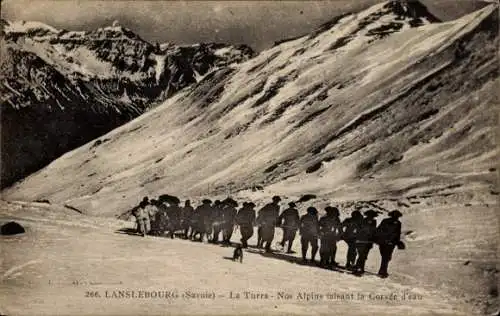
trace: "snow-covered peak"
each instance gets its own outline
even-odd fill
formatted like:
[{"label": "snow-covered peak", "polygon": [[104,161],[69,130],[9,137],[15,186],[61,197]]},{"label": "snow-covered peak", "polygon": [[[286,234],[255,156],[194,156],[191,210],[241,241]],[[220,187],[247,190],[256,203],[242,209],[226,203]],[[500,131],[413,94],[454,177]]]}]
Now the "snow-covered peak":
[{"label": "snow-covered peak", "polygon": [[[398,33],[411,29],[440,22],[424,5],[417,1],[388,1],[376,4],[360,12],[354,13],[346,13],[336,17],[322,25],[312,33],[307,36],[282,41],[275,44],[276,46],[284,44],[284,48],[290,45],[307,45],[302,49],[312,52],[316,52],[312,55],[319,56],[325,52],[342,51],[348,51],[357,48],[361,48],[375,41],[385,38],[391,34]],[[308,56],[311,58],[315,56]]]},{"label": "snow-covered peak", "polygon": [[114,21],[112,25],[102,27],[89,31],[71,31],[63,29],[59,30],[49,25],[36,21],[8,21],[2,19],[2,29],[7,38],[29,37],[38,40],[59,41],[57,40],[64,39],[66,40],[70,39],[83,41],[90,40],[103,40],[108,39],[112,40],[123,39],[125,40],[130,39],[143,41],[139,36],[129,29],[120,25],[118,21]]},{"label": "snow-covered peak", "polygon": [[175,46],[175,44],[170,42],[165,42],[167,43],[163,43],[159,44],[160,50],[162,50],[163,51],[168,49],[174,46]]},{"label": "snow-covered peak", "polygon": [[97,29],[97,31],[103,31],[119,33],[131,32],[130,30],[120,24],[119,21],[115,20],[111,25],[105,26]]},{"label": "snow-covered peak", "polygon": [[38,21],[9,21],[3,20],[3,29],[5,33],[52,33],[56,34],[60,31],[53,27]]},{"label": "snow-covered peak", "polygon": [[214,55],[218,56],[219,57],[227,57],[241,55],[246,55],[250,53],[251,48],[245,45],[233,46],[224,45],[214,50]]},{"label": "snow-covered peak", "polygon": [[[440,22],[440,20],[429,11],[426,6],[419,1],[414,1],[400,0],[398,1],[389,1],[384,4],[384,9],[388,9],[400,19],[410,19],[416,20],[420,19],[424,22],[431,23]],[[417,24],[413,26],[418,26]]]},{"label": "snow-covered peak", "polygon": [[93,38],[105,39],[118,39],[116,38],[126,39],[143,40],[131,30],[121,25],[120,25],[118,21],[114,21],[112,25],[99,28],[89,33],[89,36]]},{"label": "snow-covered peak", "polygon": [[441,21],[427,10],[425,5],[417,1],[392,0],[376,4],[361,12],[357,13],[349,13],[336,17],[319,27],[310,37],[311,38],[323,33],[337,33],[339,29],[343,29],[347,32],[346,37],[360,36],[365,35],[379,38],[406,29],[439,22]]}]

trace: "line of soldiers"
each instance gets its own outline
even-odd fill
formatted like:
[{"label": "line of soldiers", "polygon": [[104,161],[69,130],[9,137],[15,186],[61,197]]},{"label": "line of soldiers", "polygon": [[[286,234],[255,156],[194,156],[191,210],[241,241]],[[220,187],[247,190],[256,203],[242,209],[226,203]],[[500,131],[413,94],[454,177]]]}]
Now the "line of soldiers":
[{"label": "line of soldiers", "polygon": [[348,245],[346,267],[358,275],[365,273],[365,263],[374,243],[378,244],[382,259],[378,275],[384,278],[388,276],[387,268],[395,248],[404,249],[404,243],[400,240],[401,226],[399,219],[402,215],[398,210],[390,211],[387,217],[377,226],[376,218],[380,213],[373,210],[364,211],[364,216],[358,211],[353,211],[350,217],[341,222],[338,208],[330,206],[325,207],[326,216],[319,218],[317,209],[311,206],[307,208],[307,213],[300,218],[295,202],[290,202],[287,208],[280,214],[280,197],[276,196],[256,214],[254,202],[244,202],[241,208],[237,211],[238,203],[230,198],[213,202],[206,198],[195,210],[187,199],[183,208],[179,206],[180,202],[176,197],[168,196],[162,199],[149,201],[147,197],[132,212],[136,218],[139,234],[164,235],[174,238],[175,232],[181,230],[183,238],[201,242],[206,238],[208,242],[217,243],[222,232],[222,243],[229,245],[234,230],[239,227],[241,235],[241,247],[248,248],[248,240],[254,235],[254,226],[257,226],[257,247],[270,252],[275,233],[275,227],[283,228],[283,238],[280,243],[283,248],[287,243],[287,253],[293,253],[292,246],[298,230],[300,234],[302,260],[307,261],[306,257],[309,247],[311,247],[311,262],[315,262],[316,255],[319,249],[320,259],[319,266],[335,268],[339,265],[335,260],[338,242],[342,240]]}]

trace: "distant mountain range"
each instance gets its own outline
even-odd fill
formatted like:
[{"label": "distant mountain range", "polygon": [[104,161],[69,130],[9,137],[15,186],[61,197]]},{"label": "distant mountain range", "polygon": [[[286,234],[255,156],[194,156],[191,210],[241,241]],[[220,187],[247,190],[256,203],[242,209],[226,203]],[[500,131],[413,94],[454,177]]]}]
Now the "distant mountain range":
[{"label": "distant mountain range", "polygon": [[0,69],[1,119],[2,132],[1,145],[1,187],[6,186],[37,170],[62,154],[83,144],[134,118],[178,91],[201,80],[205,76],[214,71],[248,59],[254,55],[252,49],[246,45],[237,46],[215,43],[206,43],[180,46],[168,43],[154,45],[145,41],[130,30],[116,24],[89,32],[59,30],[39,22],[9,21],[1,20],[2,34],[1,40],[2,58]]}]

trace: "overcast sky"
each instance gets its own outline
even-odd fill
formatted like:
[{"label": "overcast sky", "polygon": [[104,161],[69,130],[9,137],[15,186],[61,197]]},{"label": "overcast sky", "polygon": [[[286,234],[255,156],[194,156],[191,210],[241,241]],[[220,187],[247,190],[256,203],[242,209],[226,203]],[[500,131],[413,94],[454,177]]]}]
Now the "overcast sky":
[{"label": "overcast sky", "polygon": [[[265,49],[278,40],[308,33],[321,24],[342,12],[357,10],[380,1],[374,0],[295,1],[129,1],[61,0],[3,0],[1,4],[1,18],[9,20],[21,20],[40,21],[56,27],[71,30],[89,30],[108,25],[117,20],[124,26],[131,29],[145,39],[152,42],[172,42],[180,44],[202,42],[210,42],[245,43],[257,50]],[[445,20],[456,18],[481,7],[481,0],[425,0],[423,1],[435,15]]]}]

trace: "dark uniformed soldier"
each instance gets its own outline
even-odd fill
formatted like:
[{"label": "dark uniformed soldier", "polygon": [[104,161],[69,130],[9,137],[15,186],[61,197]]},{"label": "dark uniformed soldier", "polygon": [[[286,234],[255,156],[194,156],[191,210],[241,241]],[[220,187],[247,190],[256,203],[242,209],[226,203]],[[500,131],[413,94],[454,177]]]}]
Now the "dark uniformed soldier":
[{"label": "dark uniformed soldier", "polygon": [[213,234],[214,208],[212,203],[208,204],[205,203],[201,206],[203,206],[202,211],[202,217],[205,228],[204,231],[205,237],[206,235],[207,242],[211,240]]},{"label": "dark uniformed soldier", "polygon": [[181,228],[180,224],[181,222],[182,210],[179,206],[177,202],[178,201],[172,201],[168,204],[170,204],[167,208],[168,223],[168,227],[167,228],[169,236],[173,239],[174,237],[175,231],[179,230]]},{"label": "dark uniformed soldier", "polygon": [[258,247],[261,247],[265,245],[266,252],[271,252],[271,244],[274,238],[275,229],[279,215],[279,203],[282,199],[278,196],[274,196],[271,203],[264,206],[259,212],[257,219],[257,224],[260,228],[260,243],[258,243]]},{"label": "dark uniformed soldier", "polygon": [[358,258],[356,264],[355,270],[356,274],[362,275],[365,271],[365,265],[369,252],[373,246],[375,235],[376,227],[377,225],[375,217],[379,214],[373,210],[369,210],[364,213],[365,217],[361,222],[359,231],[356,238],[356,247],[358,254]]},{"label": "dark uniformed soldier", "polygon": [[310,243],[311,245],[311,262],[315,262],[315,258],[318,248],[319,224],[318,217],[318,213],[317,209],[313,207],[309,207],[307,210],[307,214],[303,215],[300,220],[300,231],[301,237],[302,255],[302,259],[306,262],[306,255]]},{"label": "dark uniformed soldier", "polygon": [[150,234],[155,236],[159,236],[161,233],[162,226],[161,225],[161,215],[159,207],[160,203],[161,204],[158,200],[152,199],[150,202],[151,206],[155,208],[155,210],[151,216],[150,214],[150,221],[151,227]]},{"label": "dark uniformed soldier", "polygon": [[189,238],[191,240],[196,240],[196,236],[201,233],[201,225],[202,221],[200,211],[200,206],[198,206],[195,210],[194,208],[191,218],[190,227],[191,225],[191,230]]},{"label": "dark uniformed soldier", "polygon": [[321,242],[320,255],[321,259],[320,264],[323,266],[336,266],[338,265],[335,259],[337,248],[337,244],[336,244],[339,239],[341,232],[341,223],[339,218],[340,214],[338,208],[329,206],[325,207],[326,215],[322,217],[319,221],[320,235]]},{"label": "dark uniformed soldier", "polygon": [[223,203],[222,213],[222,217],[223,225],[222,223],[223,239],[223,243],[230,246],[230,240],[232,236],[234,228],[235,220],[237,213],[237,208],[238,204],[233,200],[226,199]]},{"label": "dark uniformed soldier", "polygon": [[211,220],[210,218],[212,211],[211,203],[212,203],[209,199],[205,199],[202,201],[202,205],[198,206],[194,212],[195,227],[193,237],[193,239],[196,239],[196,236],[199,235],[198,241],[202,242],[204,237],[207,232],[207,227]]},{"label": "dark uniformed soldier", "polygon": [[223,205],[222,205],[220,200],[216,200],[213,205],[212,210],[210,222],[206,228],[210,230],[209,231],[213,232],[211,242],[213,243],[217,243],[219,239],[219,236],[222,231],[222,209]]},{"label": "dark uniformed soldier", "polygon": [[256,217],[256,213],[254,209],[255,205],[253,202],[244,202],[242,208],[238,212],[236,216],[236,222],[239,227],[241,235],[241,241],[243,249],[248,247],[247,241],[252,237],[253,233],[253,227],[255,224]]},{"label": "dark uniformed soldier", "polygon": [[157,208],[158,210],[156,214],[155,219],[158,223],[159,230],[158,233],[159,236],[163,236],[168,229],[168,221],[167,206],[166,204],[161,202],[162,201],[158,201],[157,204]]},{"label": "dark uniformed soldier", "polygon": [[192,219],[194,211],[193,207],[191,205],[190,200],[186,200],[184,206],[182,210],[182,214],[181,225],[184,233],[185,239],[189,238],[190,234],[190,229],[192,233],[193,229],[191,225],[192,223]]},{"label": "dark uniformed soldier", "polygon": [[402,213],[397,210],[394,210],[388,213],[389,218],[383,219],[376,231],[376,240],[379,245],[379,248],[381,256],[381,263],[378,275],[383,278],[388,277],[388,264],[392,258],[392,254],[395,247],[399,245],[401,242],[400,238],[401,234],[401,223],[398,218],[402,217]]},{"label": "dark uniformed soldier", "polygon": [[363,218],[362,214],[356,210],[351,213],[351,217],[344,220],[342,224],[342,238],[346,243],[348,247],[346,262],[346,269],[353,269],[355,265],[357,253],[356,246],[356,238],[360,228],[361,222]]},{"label": "dark uniformed soldier", "polygon": [[296,235],[299,226],[300,220],[299,214],[296,208],[296,204],[294,202],[290,202],[288,208],[282,212],[282,213],[278,218],[278,225],[283,228],[283,238],[280,244],[283,248],[286,241],[288,244],[288,248],[287,253],[292,253],[292,245]]}]

